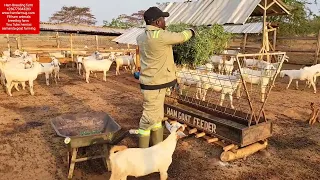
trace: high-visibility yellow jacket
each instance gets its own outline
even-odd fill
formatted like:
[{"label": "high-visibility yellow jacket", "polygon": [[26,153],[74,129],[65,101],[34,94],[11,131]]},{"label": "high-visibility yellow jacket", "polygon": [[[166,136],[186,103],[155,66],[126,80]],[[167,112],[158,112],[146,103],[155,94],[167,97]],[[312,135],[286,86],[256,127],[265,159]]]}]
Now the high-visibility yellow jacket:
[{"label": "high-visibility yellow jacket", "polygon": [[172,45],[179,44],[188,41],[192,36],[192,30],[186,30],[179,33],[172,32],[150,25],[146,25],[145,32],[138,36],[136,40],[139,47],[140,61],[141,66],[140,75],[140,85],[141,89],[152,90],[165,88],[174,86],[176,83],[176,67],[174,61]]}]

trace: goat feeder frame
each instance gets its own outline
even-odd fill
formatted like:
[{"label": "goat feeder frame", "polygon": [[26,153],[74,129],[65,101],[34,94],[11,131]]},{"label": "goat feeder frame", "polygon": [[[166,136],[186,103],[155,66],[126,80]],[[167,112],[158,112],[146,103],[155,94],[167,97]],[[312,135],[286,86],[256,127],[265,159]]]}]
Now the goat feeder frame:
[{"label": "goat feeder frame", "polygon": [[250,113],[243,112],[196,99],[183,95],[179,95],[178,98],[172,97],[167,95],[164,107],[165,116],[169,118],[185,124],[206,134],[223,140],[234,145],[237,148],[229,149],[236,153],[238,147],[244,151],[239,152],[236,158],[231,158],[229,157],[225,158],[226,154],[222,153],[220,157],[222,161],[228,161],[247,156],[265,148],[267,145],[267,139],[272,136],[272,121],[266,119],[264,109],[265,104],[269,96],[272,86],[266,91],[266,97],[260,109],[258,109],[258,116],[256,116],[252,102],[245,82],[243,79],[241,64],[238,58],[244,58],[250,56],[258,56],[261,60],[263,56],[282,56],[279,61],[280,64],[275,73],[271,83],[273,85],[277,76],[278,75],[284,61],[286,53],[284,52],[276,52],[272,53],[244,54],[233,55],[236,57],[236,64],[240,70],[241,82],[246,93],[246,99],[250,108]]},{"label": "goat feeder frame", "polygon": [[[67,144],[67,160],[69,168],[68,179],[72,179],[73,173],[75,167],[75,163],[95,159],[102,159],[107,169],[110,170],[109,163],[109,150],[111,145],[116,145],[129,134],[129,131],[120,132],[121,126],[112,119],[107,113],[101,112],[85,112],[87,113],[68,114],[64,114],[55,118],[51,120],[51,124],[57,135],[65,138],[65,144]],[[101,121],[102,123],[98,128],[98,130],[94,130],[90,127],[86,128],[87,132],[83,133],[72,130],[72,128],[65,128],[61,127],[66,120],[76,121],[80,122],[89,119],[95,121]],[[102,145],[103,149],[103,154],[99,155],[91,156],[87,157],[77,158],[77,153],[79,148],[82,148],[91,146],[93,145]],[[82,127],[78,126],[76,127]]]}]

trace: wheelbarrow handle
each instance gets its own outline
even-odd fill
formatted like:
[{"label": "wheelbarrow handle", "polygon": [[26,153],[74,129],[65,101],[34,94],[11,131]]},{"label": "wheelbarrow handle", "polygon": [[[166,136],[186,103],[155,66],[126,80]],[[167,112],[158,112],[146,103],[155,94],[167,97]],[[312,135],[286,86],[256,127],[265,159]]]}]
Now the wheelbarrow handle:
[{"label": "wheelbarrow handle", "polygon": [[120,135],[116,138],[109,144],[113,145],[116,145],[126,137],[131,134],[128,132],[130,131],[126,131]]}]

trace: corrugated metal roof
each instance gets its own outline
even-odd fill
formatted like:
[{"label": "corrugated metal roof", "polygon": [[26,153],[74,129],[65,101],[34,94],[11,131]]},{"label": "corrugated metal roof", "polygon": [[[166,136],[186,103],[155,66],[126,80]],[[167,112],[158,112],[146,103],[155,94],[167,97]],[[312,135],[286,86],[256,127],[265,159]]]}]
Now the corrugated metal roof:
[{"label": "corrugated metal roof", "polygon": [[261,33],[263,30],[263,23],[261,22],[257,22],[259,23],[249,23],[242,25],[225,25],[223,26],[225,31],[228,32],[235,34],[240,34],[244,33],[257,34]]},{"label": "corrugated metal roof", "polygon": [[[261,22],[257,22],[259,23],[250,23],[242,25],[225,25],[223,26],[225,30],[226,31],[235,34],[249,33],[254,34],[261,33],[263,29],[263,23]],[[137,45],[136,39],[140,34],[144,32],[144,28],[131,28],[121,35],[111,41],[113,41],[119,43],[126,44]]]},{"label": "corrugated metal roof", "polygon": [[[199,1],[173,2],[169,3],[166,7],[160,8],[164,11],[170,13],[170,16],[166,20],[166,24],[181,23],[191,24],[196,26],[203,25],[222,24],[220,25],[231,24],[244,24],[251,15],[262,15],[262,10],[258,5],[262,0],[197,0]],[[280,0],[276,0],[274,5],[271,6],[267,12],[267,14],[273,15],[288,14],[288,10],[284,3]],[[270,4],[272,0],[267,0]]]},{"label": "corrugated metal roof", "polygon": [[126,31],[126,32],[114,39],[112,41],[120,43],[125,44],[137,45],[136,39],[140,34],[144,32],[145,29],[143,28],[132,28]]},{"label": "corrugated metal roof", "polygon": [[44,22],[40,23],[40,30],[44,30],[61,31],[70,31],[89,32],[93,32],[111,34],[121,34],[125,32],[127,30],[122,29],[118,29],[110,28],[95,26],[78,25],[68,24],[59,24],[43,23]]},{"label": "corrugated metal roof", "polygon": [[164,8],[162,10],[171,14],[166,20],[166,24],[178,23],[182,22],[183,23],[191,24],[196,26],[203,25],[222,24],[220,25],[229,24],[244,24],[248,18],[260,2],[262,0],[198,0],[200,1],[186,2],[171,2]]}]

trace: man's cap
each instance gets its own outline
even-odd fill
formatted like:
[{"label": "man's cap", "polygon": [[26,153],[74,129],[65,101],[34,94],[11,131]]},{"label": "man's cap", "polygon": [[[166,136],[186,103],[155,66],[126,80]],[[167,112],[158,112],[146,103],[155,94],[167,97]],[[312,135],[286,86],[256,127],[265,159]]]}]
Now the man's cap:
[{"label": "man's cap", "polygon": [[146,12],[145,10],[144,16],[144,20],[149,23],[150,23],[156,20],[161,17],[169,17],[169,13],[168,12],[164,12],[157,7],[150,7]]}]

